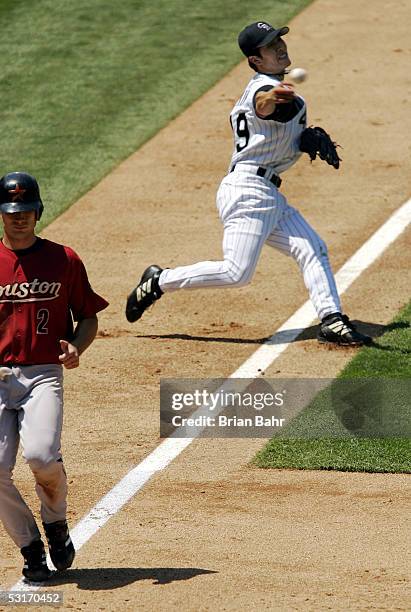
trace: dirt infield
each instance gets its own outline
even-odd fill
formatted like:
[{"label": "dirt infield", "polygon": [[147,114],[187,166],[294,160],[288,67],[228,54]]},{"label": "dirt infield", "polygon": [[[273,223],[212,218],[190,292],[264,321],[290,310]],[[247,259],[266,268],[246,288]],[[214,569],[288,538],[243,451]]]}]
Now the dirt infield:
[{"label": "dirt infield", "polygon": [[[238,290],[182,292],[165,296],[139,324],[129,325],[124,318],[125,297],[147,264],[171,266],[220,257],[222,233],[214,203],[216,189],[227,168],[232,146],[227,114],[251,74],[244,62],[45,230],[43,236],[71,245],[84,259],[94,288],[111,302],[101,316],[99,337],[82,359],[81,369],[66,373],[64,456],[70,483],[70,522],[73,526],[114,484],[158,444],[159,377],[225,377],[231,373],[308,298],[295,264],[268,248],[263,254],[252,284]],[[78,553],[76,565],[49,588],[63,590],[66,609],[183,610],[231,610],[408,609],[406,551],[407,492],[409,476],[258,470],[247,465],[262,440],[203,440],[194,442],[165,472],[159,474]],[[307,67],[311,78],[299,88],[308,102],[309,124],[322,124],[342,146],[343,168],[338,172],[323,163],[302,160],[284,176],[283,191],[327,241],[335,271],[409,196],[410,77],[406,75],[410,60],[409,27],[411,8],[408,0],[376,0],[372,7],[350,0],[318,0],[294,20],[287,38],[293,65]],[[410,234],[409,229],[343,296],[344,308],[363,330],[378,333],[409,298]],[[333,377],[355,353],[323,349],[311,338],[294,343],[267,371],[265,375]],[[11,586],[19,577],[21,556],[1,530],[0,585]],[[31,479],[20,460],[15,477],[30,505],[37,507]]]}]

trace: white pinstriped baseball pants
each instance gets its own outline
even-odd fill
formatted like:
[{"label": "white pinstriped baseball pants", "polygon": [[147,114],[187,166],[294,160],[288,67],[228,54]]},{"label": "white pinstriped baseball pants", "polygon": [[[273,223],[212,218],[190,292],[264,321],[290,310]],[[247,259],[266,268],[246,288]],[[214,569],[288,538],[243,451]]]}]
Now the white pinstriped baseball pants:
[{"label": "white pinstriped baseball pants", "polygon": [[326,245],[298,211],[287,203],[286,199],[271,182],[250,172],[237,169],[223,179],[217,194],[217,207],[224,226],[223,249],[224,260],[220,261],[206,261],[163,271],[159,280],[160,288],[165,292],[181,289],[188,289],[226,287],[237,287],[247,284],[253,276],[263,245],[268,244],[281,252],[294,258],[298,264],[303,275],[304,281],[319,319],[334,312],[341,312],[341,306],[329,260]]}]

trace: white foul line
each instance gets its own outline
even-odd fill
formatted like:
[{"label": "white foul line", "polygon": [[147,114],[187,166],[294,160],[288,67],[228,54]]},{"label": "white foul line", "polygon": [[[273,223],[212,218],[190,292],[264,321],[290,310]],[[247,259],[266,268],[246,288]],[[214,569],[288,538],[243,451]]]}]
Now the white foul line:
[{"label": "white foul line", "polygon": [[[178,438],[170,436],[152,451],[145,459],[126,474],[121,481],[111,489],[70,532],[77,551],[113,516],[157,473],[165,469],[196,438]],[[411,221],[411,198],[401,206],[342,267],[335,276],[340,296],[361,275],[406,228]],[[228,378],[255,378],[261,375],[302,332],[309,325],[317,318],[311,303],[308,301],[300,308]],[[10,590],[36,590],[40,586],[27,584],[20,580]]]}]

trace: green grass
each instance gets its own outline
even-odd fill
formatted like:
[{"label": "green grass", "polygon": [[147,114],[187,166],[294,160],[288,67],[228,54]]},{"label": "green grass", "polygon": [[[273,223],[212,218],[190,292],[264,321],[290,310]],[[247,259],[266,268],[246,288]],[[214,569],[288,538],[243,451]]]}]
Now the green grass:
[{"label": "green grass", "polygon": [[0,39],[2,66],[0,78],[2,139],[0,151],[0,174],[13,170],[25,170],[35,175],[40,183],[46,208],[42,226],[47,224],[209,88],[243,58],[236,42],[238,32],[251,21],[263,18],[281,26],[311,0],[258,0],[252,3],[241,0],[203,0],[196,2],[189,0],[88,0],[0,0],[0,28],[4,34]]},{"label": "green grass", "polygon": [[[337,379],[335,384],[319,394],[281,433],[270,440],[254,459],[254,464],[263,468],[286,468],[381,472],[411,472],[410,416],[411,396],[410,392],[411,372],[411,302],[387,328],[386,332],[377,341],[374,346],[363,348],[350,362]],[[335,402],[336,394],[343,384],[354,392],[352,400],[345,391]],[[367,378],[373,381],[371,385],[366,385]],[[361,398],[361,389],[366,397]]]}]

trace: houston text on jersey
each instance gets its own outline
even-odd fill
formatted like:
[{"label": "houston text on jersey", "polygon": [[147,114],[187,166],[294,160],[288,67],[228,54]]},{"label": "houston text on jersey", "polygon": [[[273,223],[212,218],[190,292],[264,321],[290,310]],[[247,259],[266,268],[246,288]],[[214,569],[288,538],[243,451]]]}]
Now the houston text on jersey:
[{"label": "houston text on jersey", "polygon": [[37,277],[33,281],[29,282],[14,283],[12,284],[0,285],[0,302],[3,303],[19,301],[17,302],[29,302],[51,300],[58,298],[61,286],[61,282],[56,282],[40,281]]}]

